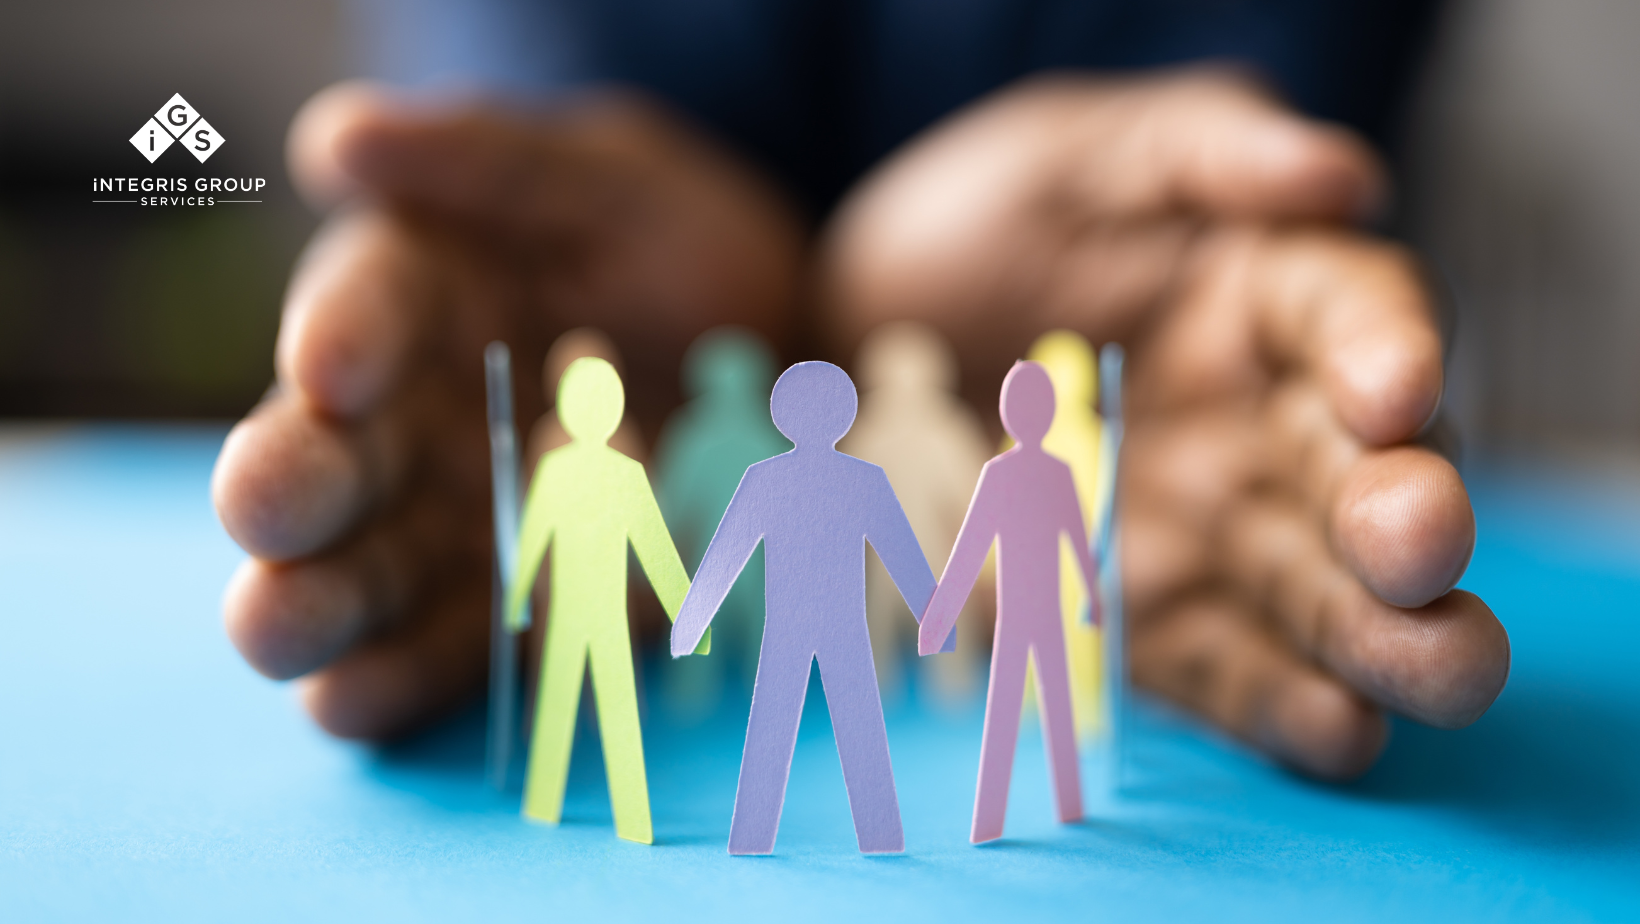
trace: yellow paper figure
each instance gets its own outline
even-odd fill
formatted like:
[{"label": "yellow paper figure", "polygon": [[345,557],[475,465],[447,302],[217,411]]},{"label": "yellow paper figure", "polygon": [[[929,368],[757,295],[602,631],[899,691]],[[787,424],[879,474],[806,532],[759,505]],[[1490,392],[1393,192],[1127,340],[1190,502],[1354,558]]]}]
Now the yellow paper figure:
[{"label": "yellow paper figure", "polygon": [[[1089,536],[1099,521],[1105,494],[1100,490],[1101,420],[1094,409],[1098,387],[1097,356],[1084,336],[1067,330],[1054,330],[1039,337],[1026,357],[1044,366],[1052,382],[1057,400],[1051,427],[1042,444],[1046,451],[1070,466]],[[1073,709],[1078,739],[1085,743],[1100,733],[1101,634],[1098,628],[1082,620],[1088,602],[1081,582],[1076,577],[1076,559],[1071,549],[1061,545],[1061,600]],[[1027,690],[1035,690],[1034,683],[1027,682]]]},{"label": "yellow paper figure", "polygon": [[621,381],[609,361],[588,357],[569,364],[559,384],[556,406],[559,419],[571,442],[543,455],[531,484],[521,526],[515,584],[508,590],[506,615],[509,627],[516,627],[546,551],[552,549],[548,617],[523,808],[525,817],[556,824],[561,815],[583,673],[589,661],[616,831],[621,838],[649,844],[653,839],[627,612],[627,546],[629,541],[669,617],[675,619],[690,583],[641,465],[606,444],[622,420],[625,399]]}]

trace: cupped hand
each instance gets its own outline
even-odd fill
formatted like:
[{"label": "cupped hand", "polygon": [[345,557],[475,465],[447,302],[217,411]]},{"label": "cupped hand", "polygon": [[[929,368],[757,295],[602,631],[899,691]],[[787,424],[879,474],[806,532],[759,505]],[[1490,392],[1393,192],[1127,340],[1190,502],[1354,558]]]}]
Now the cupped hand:
[{"label": "cupped hand", "polygon": [[1365,147],[1346,132],[1292,115],[1245,78],[1222,71],[1194,71],[1122,81],[1062,76],[1013,87],[939,125],[883,167],[849,199],[828,232],[826,282],[833,329],[844,349],[884,319],[914,317],[942,328],[964,356],[965,387],[975,403],[993,404],[1002,375],[1039,333],[1062,326],[1127,345],[1126,434],[1121,465],[1122,556],[1132,678],[1306,773],[1346,778],[1370,767],[1387,739],[1386,711],[1447,729],[1470,723],[1487,709],[1506,681],[1510,655],[1507,633],[1479,597],[1454,589],[1474,548],[1474,519],[1463,483],[1450,462],[1416,442],[1437,411],[1442,389],[1442,346],[1429,290],[1404,250],[1351,229],[1384,195],[1380,171]]},{"label": "cupped hand", "polygon": [[303,677],[304,703],[323,728],[348,737],[383,737],[403,731],[455,705],[477,688],[485,670],[491,559],[488,447],[483,390],[483,347],[496,338],[512,345],[519,421],[526,427],[546,405],[538,377],[548,345],[559,332],[582,325],[603,329],[626,355],[628,407],[640,422],[652,422],[675,401],[680,355],[697,334],[719,323],[741,323],[779,340],[794,297],[801,231],[783,203],[753,174],[650,105],[628,97],[591,97],[530,113],[469,102],[416,100],[362,84],[334,87],[311,100],[293,124],[289,148],[293,178],[311,201],[336,208],[297,266],[286,299],[276,355],[277,388],[228,435],[211,485],[218,514],[231,536],[252,555],[229,584],[224,605],[229,636],[253,667],[274,678]]}]

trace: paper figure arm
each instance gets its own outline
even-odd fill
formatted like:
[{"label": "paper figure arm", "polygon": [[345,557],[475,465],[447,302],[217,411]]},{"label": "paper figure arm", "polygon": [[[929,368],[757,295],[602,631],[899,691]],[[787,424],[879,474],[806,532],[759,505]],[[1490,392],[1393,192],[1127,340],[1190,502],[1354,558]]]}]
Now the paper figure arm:
[{"label": "paper figure arm", "polygon": [[922,614],[934,594],[936,583],[931,569],[905,513],[883,471],[877,468],[873,473],[876,483],[872,486],[866,539],[874,548],[911,612],[920,623]]},{"label": "paper figure arm", "polygon": [[[675,621],[689,588],[690,584],[684,565],[668,530],[662,513],[641,466],[634,464],[630,467],[631,479],[626,487],[628,504],[628,538],[669,619]],[[694,653],[705,654],[710,650],[709,630]]]},{"label": "paper figure arm", "polygon": [[517,561],[512,571],[514,578],[512,586],[507,589],[505,624],[510,631],[520,631],[523,608],[528,600],[542,561],[548,549],[554,528],[547,458],[543,457],[537,467],[527,498],[517,546]]},{"label": "paper figure arm", "polygon": [[955,545],[934,593],[922,618],[918,636],[919,655],[928,655],[944,649],[944,645],[978,577],[997,532],[996,506],[1000,499],[991,497],[989,478],[992,470],[988,465],[983,471],[958,535]]},{"label": "paper figure arm", "polygon": [[749,470],[743,477],[708,546],[699,568],[678,612],[671,635],[671,653],[674,658],[686,655],[697,647],[726,596],[763,537],[758,511],[754,470]]},{"label": "paper figure arm", "polygon": [[1097,588],[1098,572],[1081,514],[1081,507],[1072,476],[1067,468],[1064,475],[1063,488],[1069,495],[1062,508],[1067,514],[1061,528],[1068,536],[1076,556],[1089,602],[1082,612],[1083,620],[1094,625],[1102,625],[1102,615]]}]

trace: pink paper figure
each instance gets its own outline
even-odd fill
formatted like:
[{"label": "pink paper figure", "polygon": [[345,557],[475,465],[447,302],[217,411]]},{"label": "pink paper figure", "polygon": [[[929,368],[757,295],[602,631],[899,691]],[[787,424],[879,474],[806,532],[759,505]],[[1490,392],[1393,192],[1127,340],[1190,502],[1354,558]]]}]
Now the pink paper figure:
[{"label": "pink paper figure", "polygon": [[760,540],[765,546],[766,616],[729,841],[730,854],[767,854],[773,851],[812,662],[817,659],[861,852],[901,852],[904,841],[865,611],[865,543],[870,541],[913,614],[924,611],[935,587],[932,571],[882,469],[833,448],[855,420],[858,396],[845,371],[827,362],[805,362],[790,367],[775,384],[771,398],[772,421],[796,448],[748,467],[709,545],[673,628],[670,647],[674,658],[691,653]]},{"label": "pink paper figure", "polygon": [[1020,718],[1028,657],[1035,662],[1044,737],[1061,822],[1080,820],[1083,811],[1060,597],[1060,537],[1068,537],[1093,606],[1092,620],[1098,622],[1096,575],[1070,467],[1045,452],[1041,445],[1053,419],[1055,399],[1052,383],[1042,365],[1018,361],[1003,382],[1000,405],[1003,424],[1017,445],[986,463],[951,556],[919,628],[919,654],[927,655],[941,649],[969,594],[994,539],[997,544],[997,613],[971,841],[979,843],[1001,837]]}]

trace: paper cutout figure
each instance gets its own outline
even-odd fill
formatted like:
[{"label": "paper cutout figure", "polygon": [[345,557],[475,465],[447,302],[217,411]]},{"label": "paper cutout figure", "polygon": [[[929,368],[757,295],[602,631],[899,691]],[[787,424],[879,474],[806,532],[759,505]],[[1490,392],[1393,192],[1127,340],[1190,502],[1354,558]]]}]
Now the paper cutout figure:
[{"label": "paper cutout figure", "polygon": [[[1042,365],[1053,382],[1057,404],[1052,424],[1042,444],[1045,451],[1069,465],[1081,500],[1084,525],[1092,535],[1101,521],[1103,505],[1102,424],[1094,409],[1098,388],[1098,366],[1093,349],[1082,335],[1066,330],[1053,330],[1037,338],[1026,358]],[[1102,732],[1103,706],[1101,699],[1101,631],[1086,620],[1089,602],[1076,575],[1072,551],[1068,546],[1061,549],[1061,601],[1073,705],[1079,742],[1091,742]]]},{"label": "paper cutout figure", "polygon": [[[751,465],[791,448],[775,427],[769,415],[769,399],[774,377],[773,359],[766,345],[748,330],[724,326],[703,334],[690,348],[684,362],[685,385],[692,399],[671,416],[662,432],[654,456],[657,498],[688,565],[697,568],[745,470]],[[755,673],[764,614],[763,557],[759,551],[732,587],[720,610],[714,631],[715,658],[667,659],[663,667],[664,703],[684,718],[699,718],[711,710],[719,700],[724,675],[731,662],[738,662],[748,690]]]},{"label": "paper cutout figure", "polygon": [[1120,528],[1116,495],[1123,428],[1122,393],[1123,347],[1108,342],[1101,348],[1099,361],[1101,410],[1103,417],[1100,490],[1102,498],[1100,528],[1095,547],[1100,574],[1104,671],[1104,697],[1108,727],[1106,756],[1108,789],[1113,794],[1121,790],[1123,783],[1126,713],[1127,670],[1125,654],[1125,617],[1120,570]]},{"label": "paper cutout figure", "polygon": [[760,541],[765,545],[767,612],[729,840],[730,854],[767,854],[773,851],[812,661],[817,659],[861,852],[902,852],[904,841],[864,608],[864,554],[867,541],[878,552],[912,613],[922,613],[934,589],[933,575],[883,470],[833,448],[853,422],[858,404],[852,381],[839,367],[822,361],[792,365],[777,381],[770,400],[774,423],[796,448],[748,468],[710,544],[672,632],[672,656],[687,654],[703,633]]},{"label": "paper cutout figure", "polygon": [[[922,552],[933,563],[941,563],[953,544],[984,464],[989,459],[988,439],[976,414],[956,394],[956,359],[946,342],[931,328],[909,321],[884,325],[870,334],[861,350],[857,367],[864,387],[859,418],[838,448],[883,468],[921,544]],[[867,613],[880,688],[888,699],[901,689],[902,665],[907,652],[915,647],[913,626],[882,563],[871,561],[866,574]],[[979,666],[989,614],[982,594],[971,595],[971,611],[958,624],[957,657],[923,660],[925,685],[938,700],[959,701],[978,691]]]},{"label": "paper cutout figure", "polygon": [[624,395],[619,377],[608,361],[584,357],[569,365],[558,388],[557,414],[571,442],[542,456],[531,486],[520,531],[517,578],[508,595],[507,623],[516,629],[544,555],[552,548],[548,617],[523,810],[526,817],[556,824],[560,819],[583,673],[589,661],[617,836],[647,844],[653,841],[627,613],[627,546],[629,541],[669,617],[675,617],[690,584],[640,464],[606,445],[622,418]]},{"label": "paper cutout figure", "polygon": [[[510,352],[506,344],[498,341],[487,344],[484,355],[491,459],[493,518],[496,567],[493,573],[490,678],[486,758],[486,774],[494,788],[505,789],[519,733],[517,655],[516,634],[507,624],[504,599],[513,585],[519,513],[519,455],[514,422]],[[527,602],[518,622],[526,628],[530,622]]]},{"label": "paper cutout figure", "polygon": [[987,463],[952,554],[919,628],[919,653],[933,654],[948,636],[994,540],[997,545],[997,615],[971,839],[976,844],[1002,835],[1010,777],[1021,714],[1027,663],[1033,663],[1045,742],[1060,821],[1067,822],[1082,818],[1082,803],[1062,619],[1058,600],[1061,536],[1067,536],[1076,552],[1075,566],[1090,600],[1096,600],[1096,570],[1081,517],[1076,486],[1068,465],[1045,452],[1043,441],[1054,418],[1055,396],[1052,382],[1041,365],[1023,360],[1014,366],[1003,383],[1000,402],[1004,427],[1018,444]]},{"label": "paper cutout figure", "polygon": [[[532,463],[549,451],[568,443],[570,439],[551,407],[563,376],[570,364],[579,359],[590,357],[605,360],[620,374],[622,363],[618,349],[610,338],[597,328],[581,327],[564,332],[553,342],[542,364],[542,387],[549,409],[533,425],[527,445],[527,458]],[[646,447],[639,429],[623,415],[620,424],[607,443],[611,448],[641,462],[646,460]]]}]

